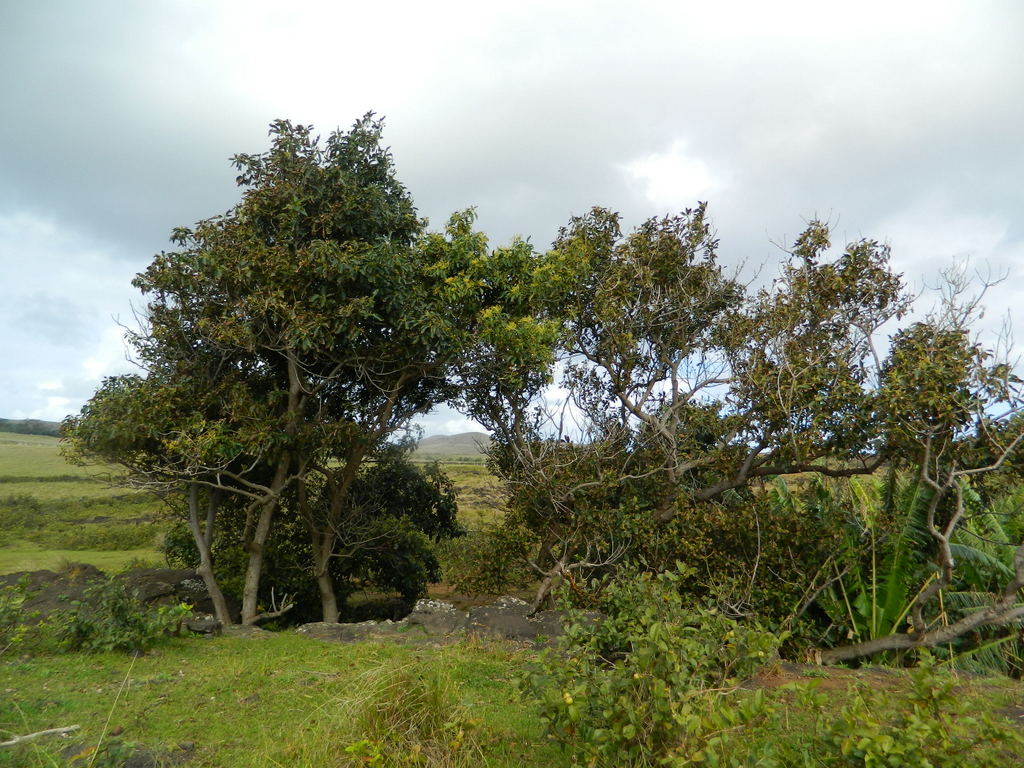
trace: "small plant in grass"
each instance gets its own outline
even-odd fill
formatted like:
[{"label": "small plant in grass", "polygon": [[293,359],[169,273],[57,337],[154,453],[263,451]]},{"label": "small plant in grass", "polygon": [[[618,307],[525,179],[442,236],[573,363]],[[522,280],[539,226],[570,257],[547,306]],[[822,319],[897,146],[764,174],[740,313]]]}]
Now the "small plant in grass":
[{"label": "small plant in grass", "polygon": [[528,675],[524,687],[540,701],[542,717],[551,735],[572,750],[574,759],[587,766],[682,766],[692,761],[726,766],[739,745],[730,735],[766,716],[769,707],[762,691],[736,696],[737,680],[750,675],[776,652],[779,639],[756,626],[742,624],[711,607],[684,607],[677,584],[691,572],[680,564],[675,571],[652,576],[648,573],[624,573],[604,587],[601,608],[606,617],[595,623],[576,614],[557,651],[545,655],[539,669]]},{"label": "small plant in grass", "polygon": [[116,651],[130,651],[141,652],[147,650],[168,633],[177,630],[182,622],[190,613],[190,609],[183,605],[149,607],[144,605],[122,583],[110,578],[86,589],[85,597],[73,612],[66,614],[59,628],[62,638],[70,649],[91,652]]},{"label": "small plant in grass", "polygon": [[27,596],[24,582],[17,585],[0,588],[0,655],[22,643],[28,630],[25,621],[24,603]]},{"label": "small plant in grass", "polygon": [[442,766],[453,768],[479,765],[480,752],[475,733],[477,723],[471,719],[459,699],[458,688],[447,673],[436,667],[421,669],[411,666],[386,665],[366,674],[356,692],[345,704],[354,732],[360,737],[345,745],[344,751],[354,764],[394,768],[401,766]]}]

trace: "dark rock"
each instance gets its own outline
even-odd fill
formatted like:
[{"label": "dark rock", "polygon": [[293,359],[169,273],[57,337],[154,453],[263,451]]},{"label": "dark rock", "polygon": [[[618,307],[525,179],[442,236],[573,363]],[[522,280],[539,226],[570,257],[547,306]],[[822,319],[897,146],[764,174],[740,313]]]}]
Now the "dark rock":
[{"label": "dark rock", "polygon": [[404,625],[386,620],[381,622],[371,621],[355,623],[342,623],[320,622],[308,623],[297,627],[296,632],[319,640],[337,642],[352,642],[381,636],[392,635]]},{"label": "dark rock", "polygon": [[23,605],[27,623],[35,623],[56,612],[73,608],[75,602],[83,600],[86,588],[105,577],[94,565],[75,563],[69,565],[60,572],[45,570],[8,574],[0,577],[0,587],[24,584],[28,597]]},{"label": "dark rock", "polygon": [[198,615],[190,618],[185,621],[185,625],[189,631],[197,634],[216,635],[222,634],[223,624],[213,616],[207,615]]},{"label": "dark rock", "polygon": [[405,623],[412,627],[421,627],[429,634],[451,634],[465,629],[467,625],[467,614],[459,610],[452,604],[444,601],[421,599],[415,605],[412,612],[405,618]]},{"label": "dark rock", "polygon": [[[118,577],[126,586],[135,591],[143,602],[162,604],[184,603],[192,607],[195,612],[205,614],[214,614],[214,607],[202,579],[191,569],[149,568],[141,568],[129,571]],[[233,620],[238,620],[240,615],[237,604],[229,598],[228,607]]]},{"label": "dark rock", "polygon": [[513,597],[501,597],[494,604],[475,607],[469,610],[469,628],[475,630],[498,635],[511,639],[535,641],[540,637],[548,638],[562,634],[561,617],[557,611],[543,611],[531,616],[531,606],[521,599]]}]

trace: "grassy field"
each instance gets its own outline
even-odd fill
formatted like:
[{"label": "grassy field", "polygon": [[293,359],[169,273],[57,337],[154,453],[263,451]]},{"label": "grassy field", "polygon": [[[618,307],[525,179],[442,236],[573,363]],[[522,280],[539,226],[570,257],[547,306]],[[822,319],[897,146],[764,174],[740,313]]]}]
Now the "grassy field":
[{"label": "grassy field", "polygon": [[[433,766],[570,766],[570,756],[545,737],[535,704],[519,690],[515,682],[535,657],[533,652],[495,641],[472,639],[445,646],[380,641],[347,645],[322,642],[290,632],[252,636],[170,640],[145,656],[60,654],[0,659],[0,739],[74,724],[81,728],[67,738],[51,737],[0,752],[0,766],[67,766],[60,753],[85,755],[84,766],[97,746],[101,747],[99,765],[120,765],[103,754],[104,745],[116,755],[118,748],[144,749],[160,758],[184,757],[194,767],[418,765]],[[894,670],[845,671],[775,666],[736,692],[742,699],[760,687],[785,710],[785,718],[755,732],[757,740],[806,738],[807,715],[784,685],[793,682],[817,685],[836,712],[866,687],[891,691],[892,701],[871,714],[880,724],[897,718],[910,682],[904,673]],[[979,710],[995,712],[1013,722],[1021,717],[1019,682],[963,677],[957,681],[957,696]],[[990,765],[1017,764],[1018,754],[1006,752]],[[434,695],[421,700],[410,693],[425,683]],[[373,762],[373,750],[379,747],[393,762]],[[389,740],[405,732],[402,756]],[[998,757],[1000,746],[987,747]]]},{"label": "grassy field", "polygon": [[[145,656],[71,654],[49,645],[0,651],[0,740],[61,726],[80,726],[68,737],[46,737],[0,751],[0,767],[120,766],[126,754],[143,750],[160,763],[215,768],[222,766],[347,766],[420,765],[447,768],[571,765],[571,755],[545,736],[537,706],[515,683],[536,659],[536,651],[472,637],[450,645],[424,638],[345,645],[321,642],[289,631],[247,637],[171,638]],[[157,500],[109,486],[86,470],[64,463],[53,438],[0,434],[0,573],[58,567],[68,561],[87,561],[110,573],[132,560],[157,559],[153,544],[160,527]],[[871,714],[881,723],[896,721],[904,711],[910,682],[900,670],[841,671],[775,664],[736,692],[742,699],[763,688],[785,715],[755,733],[756,740],[800,741],[813,731],[812,722],[785,684],[813,682],[829,696],[829,711],[838,712],[865,690],[891,690],[893,698]],[[442,463],[459,490],[461,520],[472,530],[499,520],[501,488],[482,462],[445,455]],[[1024,726],[1020,682],[963,677],[956,680],[957,697],[975,711],[992,713]],[[992,765],[1017,764],[1022,755],[987,746],[998,759]],[[141,537],[146,546],[124,545]]]},{"label": "grassy field", "polygon": [[156,545],[162,533],[160,501],[148,494],[111,485],[111,469],[103,467],[80,467],[68,463],[60,456],[58,440],[53,437],[0,433],[0,574],[23,570],[54,569],[68,561],[88,562],[102,569],[117,570],[130,561],[157,559]]},{"label": "grassy field", "polygon": [[[163,530],[161,502],[148,494],[113,485],[110,467],[80,467],[68,463],[60,456],[58,438],[0,432],[0,574],[24,570],[54,569],[67,561],[87,562],[105,570],[117,570],[133,560],[159,560],[156,547]],[[500,519],[501,491],[496,479],[487,471],[481,455],[444,454],[415,456],[417,462],[438,460],[457,486],[461,522],[471,530],[477,530]]]},{"label": "grassy field", "polygon": [[163,646],[157,652],[134,659],[121,654],[40,656],[13,660],[0,658],[0,739],[54,727],[80,725],[82,729],[66,740],[58,738],[0,752],[0,766],[60,766],[55,754],[75,743],[84,752],[104,738],[141,745],[158,754],[175,752],[184,743],[189,749],[189,766],[286,766],[365,765],[365,761],[344,751],[366,734],[352,728],[383,695],[373,684],[383,670],[442,679],[450,698],[435,703],[451,721],[452,739],[459,728],[475,731],[463,739],[472,764],[506,766],[566,764],[555,747],[544,740],[530,706],[517,696],[511,681],[525,661],[524,652],[497,643],[471,642],[441,648],[369,643],[350,645],[328,644],[287,632],[253,638],[182,639]]}]

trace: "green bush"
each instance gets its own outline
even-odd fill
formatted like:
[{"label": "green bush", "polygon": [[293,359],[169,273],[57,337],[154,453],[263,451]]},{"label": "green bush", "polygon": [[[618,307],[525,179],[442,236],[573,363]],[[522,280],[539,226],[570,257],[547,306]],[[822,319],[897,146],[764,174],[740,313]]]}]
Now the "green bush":
[{"label": "green bush", "polygon": [[527,567],[527,558],[532,542],[530,536],[514,526],[501,526],[482,531],[472,532],[463,537],[446,541],[437,549],[445,580],[457,590],[464,593],[491,595],[505,594],[511,588],[520,588],[536,579],[536,574]]},{"label": "green bush", "polygon": [[676,571],[655,575],[624,571],[604,588],[600,606],[605,618],[591,622],[576,613],[557,651],[546,654],[539,669],[526,676],[525,688],[540,701],[542,719],[551,735],[572,750],[575,759],[588,766],[624,766],[684,765],[689,760],[721,764],[738,745],[727,735],[768,713],[763,692],[735,697],[736,681],[749,675],[775,654],[779,639],[755,626],[740,623],[712,607],[685,607],[678,591],[679,581],[693,574],[680,565]]},{"label": "green bush", "polygon": [[59,625],[60,635],[69,649],[90,652],[116,651],[141,652],[146,651],[170,632],[177,631],[181,623],[191,612],[186,605],[158,606],[152,607],[143,605],[135,594],[131,593],[125,585],[116,579],[109,579],[97,583],[86,590],[83,600],[76,605],[76,610],[65,615]]},{"label": "green bush", "polygon": [[746,690],[738,685],[774,654],[780,640],[753,625],[740,623],[707,606],[684,607],[677,585],[692,575],[688,568],[656,575],[624,571],[604,587],[600,607],[607,614],[599,622],[571,612],[572,621],[557,650],[548,653],[524,679],[524,688],[537,699],[548,734],[571,750],[574,764],[597,768],[711,766],[778,768],[939,768],[944,765],[989,768],[1011,764],[1024,755],[1024,735],[1000,717],[968,710],[966,700],[956,695],[956,678],[937,669],[928,654],[911,674],[912,689],[907,695],[865,685],[852,692],[818,692],[819,681],[789,685],[778,691]]},{"label": "green bush", "polygon": [[19,646],[24,639],[26,632],[24,605],[27,596],[23,583],[15,586],[6,586],[0,589],[0,655],[12,648]]},{"label": "green bush", "polygon": [[772,714],[772,721],[763,733],[753,735],[767,746],[757,754],[771,754],[775,765],[832,768],[938,768],[945,766],[976,768],[998,768],[1019,762],[1024,746],[1024,736],[1006,720],[1001,721],[988,714],[969,711],[967,703],[956,694],[956,678],[937,669],[926,652],[918,668],[911,673],[911,691],[902,695],[860,684],[850,702],[837,711],[832,697],[816,691],[816,684],[788,686],[789,691],[796,691],[796,709],[810,715],[799,730],[789,726],[789,708],[777,707]]}]

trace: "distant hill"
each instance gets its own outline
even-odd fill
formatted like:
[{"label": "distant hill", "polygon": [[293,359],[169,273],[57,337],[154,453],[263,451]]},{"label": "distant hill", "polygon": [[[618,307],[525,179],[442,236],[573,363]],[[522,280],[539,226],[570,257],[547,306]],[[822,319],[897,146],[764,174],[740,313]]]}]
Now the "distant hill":
[{"label": "distant hill", "polygon": [[480,455],[490,445],[490,437],[484,432],[468,432],[454,435],[427,437],[421,440],[413,456],[473,456]]},{"label": "distant hill", "polygon": [[0,431],[21,434],[55,436],[59,436],[60,423],[33,419],[15,420],[0,418]]}]

